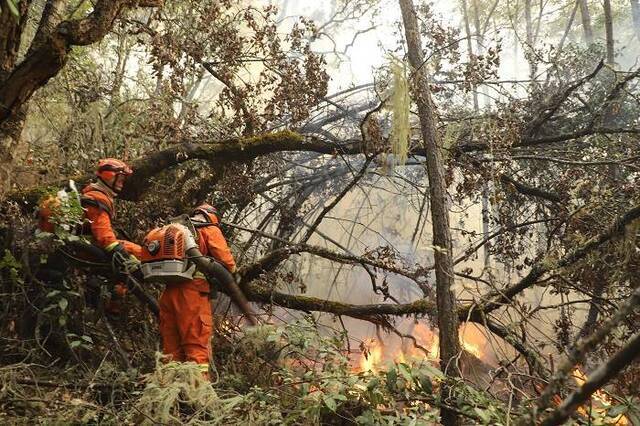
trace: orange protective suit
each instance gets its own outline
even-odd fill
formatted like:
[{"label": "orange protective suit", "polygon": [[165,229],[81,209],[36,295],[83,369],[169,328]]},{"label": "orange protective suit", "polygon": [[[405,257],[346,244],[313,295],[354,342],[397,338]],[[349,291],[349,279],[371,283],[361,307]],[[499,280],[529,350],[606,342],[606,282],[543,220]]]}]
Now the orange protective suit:
[{"label": "orange protective suit", "polygon": [[[171,360],[180,362],[191,361],[200,365],[205,376],[207,375],[211,350],[212,316],[209,295],[210,290],[208,282],[203,277],[177,284],[167,285],[159,300],[160,314],[160,332],[162,339],[163,353],[171,356]],[[226,241],[217,223],[217,218],[214,224],[198,228],[199,237],[198,241],[199,249],[203,255],[211,256],[220,262],[229,270],[233,272],[235,268],[235,261]]]},{"label": "orange protective suit", "polygon": [[[85,211],[85,216],[88,222],[85,226],[85,233],[91,233],[94,244],[106,250],[111,249],[115,242],[122,244],[127,252],[139,259],[141,257],[142,247],[129,241],[117,239],[112,225],[111,220],[115,215],[114,198],[115,194],[99,183],[94,183],[86,186],[82,191],[81,203]],[[119,314],[121,310],[121,301],[128,291],[126,285],[121,282],[117,282],[114,287],[111,300],[108,301],[105,306],[106,311],[112,314]]]},{"label": "orange protective suit", "polygon": [[121,243],[127,251],[129,253],[139,258],[141,257],[141,247],[134,243],[124,240],[118,240],[112,226],[111,220],[115,215],[113,196],[107,188],[101,188],[101,185],[95,184],[88,184],[82,191],[82,195],[81,199],[82,205],[86,210],[85,216],[89,222],[87,227],[93,237],[94,243],[101,248],[106,249],[117,242]]}]

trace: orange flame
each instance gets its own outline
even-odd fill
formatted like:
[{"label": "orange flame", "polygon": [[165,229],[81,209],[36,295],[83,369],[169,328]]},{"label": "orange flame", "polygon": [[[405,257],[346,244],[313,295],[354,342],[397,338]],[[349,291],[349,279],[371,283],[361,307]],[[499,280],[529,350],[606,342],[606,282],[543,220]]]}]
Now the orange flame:
[{"label": "orange flame", "polygon": [[379,368],[382,361],[383,355],[383,349],[381,345],[375,339],[371,339],[368,348],[364,345],[366,349],[363,352],[363,354],[360,360],[360,371],[365,372],[377,372]]},{"label": "orange flame", "polygon": [[[354,366],[354,370],[363,372],[370,371],[375,372],[379,371],[385,362],[405,363],[412,358],[435,361],[439,360],[439,339],[437,334],[424,323],[418,323],[413,325],[412,329],[409,334],[415,339],[415,345],[407,338],[402,345],[397,346],[393,345],[389,346],[384,345],[376,339],[370,338],[362,344],[362,354]],[[481,359],[486,357],[481,348],[486,344],[486,337],[475,328],[469,327],[460,327],[460,339],[461,345],[464,350]]]}]

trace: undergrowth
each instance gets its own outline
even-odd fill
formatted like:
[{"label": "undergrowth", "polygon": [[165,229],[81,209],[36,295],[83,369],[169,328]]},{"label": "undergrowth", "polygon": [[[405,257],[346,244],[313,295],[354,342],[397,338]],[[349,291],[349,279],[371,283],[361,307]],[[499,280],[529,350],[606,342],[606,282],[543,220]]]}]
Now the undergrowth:
[{"label": "undergrowth", "polygon": [[[280,425],[350,424],[373,425],[437,425],[439,407],[444,404],[457,410],[467,424],[504,425],[511,423],[525,412],[531,400],[524,399],[517,404],[499,400],[488,392],[462,381],[453,384],[454,392],[443,402],[440,396],[440,386],[445,376],[426,358],[404,362],[393,362],[378,371],[355,371],[341,334],[320,334],[312,318],[285,325],[219,331],[214,340],[215,351],[210,380],[205,380],[196,364],[167,362],[157,353],[155,366],[144,374],[132,369],[126,372],[105,358],[94,371],[79,372],[76,368],[58,372],[45,366],[17,364],[0,368],[0,424],[92,424],[111,425],[132,424],[155,425]],[[595,424],[608,424],[604,415]]]}]

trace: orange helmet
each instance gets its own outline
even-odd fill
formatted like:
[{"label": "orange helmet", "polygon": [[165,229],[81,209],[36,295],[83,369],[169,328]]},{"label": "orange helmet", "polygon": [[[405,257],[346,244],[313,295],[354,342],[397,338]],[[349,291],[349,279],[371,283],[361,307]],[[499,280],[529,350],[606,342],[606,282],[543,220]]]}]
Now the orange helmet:
[{"label": "orange helmet", "polygon": [[112,158],[108,158],[104,159],[100,159],[98,163],[98,167],[96,171],[96,176],[109,186],[108,182],[112,181],[115,176],[119,175],[123,175],[127,176],[131,175],[133,171],[127,164],[120,160]]},{"label": "orange helmet", "polygon": [[207,203],[203,203],[194,209],[191,216],[201,213],[205,218],[207,218],[209,223],[215,224],[219,224],[218,212],[216,208]]}]

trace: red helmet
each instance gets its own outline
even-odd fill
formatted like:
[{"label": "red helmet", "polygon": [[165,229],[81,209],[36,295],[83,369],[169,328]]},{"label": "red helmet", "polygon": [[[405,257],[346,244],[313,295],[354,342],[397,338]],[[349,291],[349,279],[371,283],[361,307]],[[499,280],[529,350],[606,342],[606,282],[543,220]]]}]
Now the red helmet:
[{"label": "red helmet", "polygon": [[112,158],[108,158],[104,159],[99,159],[98,166],[96,172],[96,176],[101,179],[104,183],[108,184],[117,175],[123,175],[127,176],[131,175],[133,171],[127,164],[120,160]]},{"label": "red helmet", "polygon": [[206,218],[207,218],[209,223],[218,224],[219,222],[217,209],[209,204],[204,203],[193,209],[192,216],[200,213]]}]

